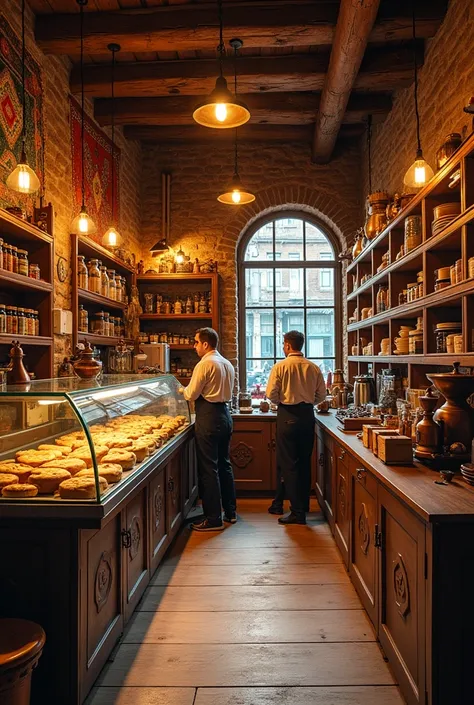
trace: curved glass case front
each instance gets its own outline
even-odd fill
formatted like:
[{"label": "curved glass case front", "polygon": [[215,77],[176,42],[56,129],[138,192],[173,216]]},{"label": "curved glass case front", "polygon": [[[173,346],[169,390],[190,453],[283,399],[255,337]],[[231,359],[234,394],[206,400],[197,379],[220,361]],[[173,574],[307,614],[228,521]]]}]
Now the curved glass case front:
[{"label": "curved glass case front", "polygon": [[10,386],[0,393],[0,501],[84,502],[100,502],[125,483],[140,469],[159,458],[163,451],[191,423],[188,404],[179,392],[179,382],[171,375],[148,377],[137,375],[104,375],[101,380],[86,381],[70,378],[33,381],[27,385]]}]

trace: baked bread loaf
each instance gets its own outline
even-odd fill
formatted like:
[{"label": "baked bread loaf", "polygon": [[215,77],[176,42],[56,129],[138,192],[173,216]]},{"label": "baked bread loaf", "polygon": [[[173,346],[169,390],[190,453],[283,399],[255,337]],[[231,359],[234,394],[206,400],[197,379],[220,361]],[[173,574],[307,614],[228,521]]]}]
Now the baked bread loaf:
[{"label": "baked bread loaf", "polygon": [[[119,464],[111,463],[103,463],[98,465],[98,472],[99,476],[105,478],[108,484],[113,484],[119,482],[122,478],[123,473],[122,468]],[[93,468],[88,468],[77,473],[76,477],[82,477],[93,476],[94,472]]]},{"label": "baked bread loaf", "polygon": [[15,475],[19,478],[19,483],[23,484],[27,482],[30,474],[33,472],[34,468],[28,465],[17,463],[13,463],[9,464],[0,464],[0,472],[11,473]]},{"label": "baked bread loaf", "polygon": [[129,451],[135,454],[137,462],[140,463],[147,457],[149,456],[149,452],[148,443],[141,441],[133,441],[125,450]]},{"label": "baked bread loaf", "polygon": [[29,484],[14,483],[9,485],[2,488],[2,496],[5,497],[16,498],[35,497],[38,493],[38,489],[35,485]]},{"label": "baked bread loaf", "polygon": [[77,473],[81,470],[87,468],[87,463],[79,458],[69,457],[67,458],[57,459],[44,464],[39,469],[51,467],[64,469],[68,471],[71,475],[75,475]]},{"label": "baked bread loaf", "polygon": [[11,473],[0,473],[0,488],[13,484],[19,484],[19,477]]},{"label": "baked bread loaf", "polygon": [[[78,458],[86,462],[87,467],[92,467],[92,458],[89,446],[87,445],[83,445],[71,453],[69,457],[74,458]],[[109,448],[105,446],[98,446],[94,445],[95,454],[98,463],[100,463],[103,457],[109,452]]]},{"label": "baked bread loaf", "polygon": [[[62,499],[92,499],[96,497],[96,489],[94,476],[89,476],[85,477],[76,477],[63,481],[59,486],[59,494]],[[99,490],[101,495],[107,488],[108,486],[106,479],[99,476]]]},{"label": "baked bread loaf", "polygon": [[39,494],[53,494],[58,488],[60,483],[70,478],[71,474],[66,470],[59,468],[42,468],[30,474],[29,483],[35,485],[38,489]]},{"label": "baked bread loaf", "polygon": [[123,470],[129,470],[133,468],[136,463],[136,455],[132,452],[120,449],[111,449],[107,454],[102,457],[102,463],[116,463],[120,465]]},{"label": "baked bread loaf", "polygon": [[38,450],[45,450],[55,452],[57,453],[59,457],[63,456],[63,457],[68,456],[72,449],[68,446],[63,446],[48,444],[42,444],[38,446]]},{"label": "baked bread loaf", "polygon": [[56,458],[56,454],[51,451],[28,450],[24,451],[19,451],[16,456],[18,463],[29,465],[32,467],[37,467]]}]

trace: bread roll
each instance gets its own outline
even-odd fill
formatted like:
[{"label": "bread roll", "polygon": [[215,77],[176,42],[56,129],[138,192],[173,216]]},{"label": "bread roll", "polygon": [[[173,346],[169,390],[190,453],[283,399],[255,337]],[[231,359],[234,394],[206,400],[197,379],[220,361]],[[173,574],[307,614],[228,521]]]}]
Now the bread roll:
[{"label": "bread roll", "polygon": [[40,469],[45,468],[51,467],[64,469],[68,471],[71,475],[75,475],[77,473],[81,470],[87,468],[87,463],[79,458],[67,457],[69,458],[58,459],[46,463],[40,467]]},{"label": "bread roll", "polygon": [[19,478],[19,483],[23,484],[27,483],[29,477],[34,468],[28,465],[17,463],[13,463],[11,464],[0,464],[0,472],[11,473],[15,475]]},{"label": "bread roll", "polygon": [[16,498],[35,497],[38,493],[38,488],[34,485],[28,484],[15,483],[2,488],[2,496],[5,497]]},{"label": "bread roll", "polygon": [[16,455],[18,463],[23,464],[29,465],[33,467],[37,467],[56,458],[56,454],[51,451],[27,450],[25,451],[19,451]]},{"label": "bread roll", "polygon": [[0,473],[0,488],[13,484],[19,484],[19,477],[11,473]]},{"label": "bread roll", "polygon": [[[122,478],[123,473],[122,468],[119,464],[111,463],[103,463],[98,465],[98,472],[99,476],[105,478],[108,484],[113,484],[119,482]],[[94,472],[93,468],[89,468],[80,471],[75,477],[93,476]]]},{"label": "bread roll", "polygon": [[30,474],[29,483],[35,485],[38,489],[39,494],[53,494],[58,488],[61,482],[70,478],[71,474],[66,470],[59,468],[42,468]]},{"label": "bread roll", "polygon": [[[87,445],[83,445],[72,452],[69,457],[74,458],[78,458],[86,462],[87,467],[92,467],[92,458],[89,446]],[[94,444],[94,449],[96,457],[98,463],[100,463],[103,457],[109,452],[109,448],[105,446],[95,446]]]},{"label": "bread roll", "polygon": [[[95,477],[91,476],[89,477],[76,477],[63,481],[59,486],[59,494],[62,499],[92,499],[96,497]],[[99,477],[99,490],[101,495],[106,490],[108,486],[107,482],[104,477]]]},{"label": "bread roll", "polygon": [[52,451],[61,452],[61,453],[63,457],[68,455],[72,451],[71,450],[70,446],[65,446],[46,444],[42,444],[38,446],[38,450],[48,450]]},{"label": "bread roll", "polygon": [[120,465],[123,470],[129,470],[133,468],[136,463],[136,457],[134,453],[129,451],[125,451],[120,449],[111,449],[102,459],[102,463],[116,463]]}]

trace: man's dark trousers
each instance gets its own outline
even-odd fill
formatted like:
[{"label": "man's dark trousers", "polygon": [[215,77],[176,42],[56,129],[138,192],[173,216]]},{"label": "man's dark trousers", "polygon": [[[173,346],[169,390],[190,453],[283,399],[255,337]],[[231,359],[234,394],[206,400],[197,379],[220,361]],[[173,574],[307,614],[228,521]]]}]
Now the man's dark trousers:
[{"label": "man's dark trousers", "polygon": [[230,444],[232,432],[232,420],[226,403],[210,403],[201,396],[195,401],[196,417],[195,430],[198,471],[199,494],[201,498],[205,517],[211,521],[221,520],[221,496],[223,509],[227,515],[236,511],[236,500],[233,471],[229,456]]},{"label": "man's dark trousers", "polygon": [[315,430],[315,418],[312,404],[301,403],[294,405],[279,405],[277,415],[277,430],[276,445],[277,463],[281,471],[284,483],[285,492],[290,502],[290,510],[300,517],[304,517],[309,505],[309,496],[311,484],[311,459],[314,442]]}]

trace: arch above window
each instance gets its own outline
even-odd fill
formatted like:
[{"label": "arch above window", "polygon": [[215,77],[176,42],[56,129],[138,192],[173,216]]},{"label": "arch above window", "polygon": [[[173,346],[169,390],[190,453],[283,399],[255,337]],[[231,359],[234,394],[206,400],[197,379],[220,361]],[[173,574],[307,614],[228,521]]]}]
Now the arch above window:
[{"label": "arch above window", "polygon": [[319,226],[305,218],[297,217],[280,216],[265,223],[255,230],[247,241],[243,258],[245,262],[280,260],[285,261],[297,260],[302,261],[335,261],[335,255],[334,248],[325,231]]}]

